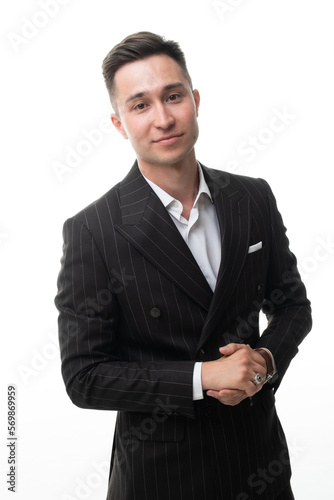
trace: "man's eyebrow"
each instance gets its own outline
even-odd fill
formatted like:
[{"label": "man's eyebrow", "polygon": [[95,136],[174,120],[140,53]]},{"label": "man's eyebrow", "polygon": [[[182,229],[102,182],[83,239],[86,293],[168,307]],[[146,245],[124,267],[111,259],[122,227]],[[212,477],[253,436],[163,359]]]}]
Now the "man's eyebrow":
[{"label": "man's eyebrow", "polygon": [[185,88],[185,85],[181,82],[174,82],[176,83],[172,83],[165,86],[164,89],[166,91],[181,87],[184,88]]},{"label": "man's eyebrow", "polygon": [[[180,87],[185,88],[185,85],[181,82],[177,82],[166,85],[164,88],[163,86],[163,92],[175,89],[180,88]],[[147,94],[147,92],[143,91],[142,92],[138,92],[130,96],[126,99],[126,103],[127,103],[136,99],[139,98],[145,97]]]}]

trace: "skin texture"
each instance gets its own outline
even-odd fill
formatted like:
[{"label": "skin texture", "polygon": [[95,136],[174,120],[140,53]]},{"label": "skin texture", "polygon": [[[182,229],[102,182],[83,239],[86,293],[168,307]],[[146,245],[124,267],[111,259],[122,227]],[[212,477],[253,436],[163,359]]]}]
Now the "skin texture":
[{"label": "skin texture", "polygon": [[114,125],[125,139],[129,139],[137,157],[139,167],[144,176],[181,201],[184,208],[183,216],[188,217],[198,190],[198,171],[194,148],[198,135],[198,125],[197,120],[200,98],[197,90],[192,90],[187,80],[176,62],[168,56],[160,55],[127,64],[118,70],[115,76],[116,99],[118,114],[112,114],[111,118]]},{"label": "skin texture", "polygon": [[[136,154],[141,173],[183,204],[183,217],[188,218],[198,191],[198,168],[194,148],[199,132],[197,120],[200,98],[198,90],[193,90],[176,62],[166,55],[158,55],[127,64],[120,68],[115,74],[115,91],[117,112],[111,115],[112,122],[120,134],[130,142]],[[234,406],[246,398],[252,396],[262,388],[263,384],[255,386],[253,382],[255,375],[259,373],[266,378],[266,363],[262,356],[246,345],[230,344],[219,349],[221,356],[218,360],[202,363],[202,386],[208,395],[217,399],[224,404]]]},{"label": "skin texture", "polygon": [[[202,384],[203,390],[207,390],[208,395],[217,399],[223,404],[234,406],[243,400],[254,395],[262,389],[263,383],[257,386],[253,382],[256,374],[260,373],[265,379],[267,374],[267,367],[264,358],[257,352],[251,349],[248,345],[240,344],[230,344],[219,349],[222,357],[217,360],[203,363],[202,368]],[[219,387],[227,387],[224,389],[219,389]]]}]

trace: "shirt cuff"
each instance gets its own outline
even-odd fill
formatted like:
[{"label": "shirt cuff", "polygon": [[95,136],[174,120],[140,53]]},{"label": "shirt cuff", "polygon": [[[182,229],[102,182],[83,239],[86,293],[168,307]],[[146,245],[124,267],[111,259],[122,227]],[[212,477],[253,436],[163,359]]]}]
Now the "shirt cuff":
[{"label": "shirt cuff", "polygon": [[273,382],[273,376],[277,374],[277,370],[274,358],[271,352],[267,348],[261,347],[261,349],[265,350],[270,355],[272,360],[273,370],[274,370],[272,374],[272,378],[268,381],[270,382],[268,383]]},{"label": "shirt cuff", "polygon": [[196,362],[194,366],[193,377],[193,400],[199,400],[204,398],[203,393],[201,378],[201,374],[202,362]]}]

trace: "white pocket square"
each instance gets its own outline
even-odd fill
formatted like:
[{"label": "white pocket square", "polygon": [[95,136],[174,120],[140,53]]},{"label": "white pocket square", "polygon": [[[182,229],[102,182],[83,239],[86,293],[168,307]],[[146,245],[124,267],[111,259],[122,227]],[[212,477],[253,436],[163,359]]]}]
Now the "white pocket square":
[{"label": "white pocket square", "polygon": [[262,247],[262,241],[259,242],[255,244],[250,246],[248,250],[248,254],[253,253],[261,249]]}]

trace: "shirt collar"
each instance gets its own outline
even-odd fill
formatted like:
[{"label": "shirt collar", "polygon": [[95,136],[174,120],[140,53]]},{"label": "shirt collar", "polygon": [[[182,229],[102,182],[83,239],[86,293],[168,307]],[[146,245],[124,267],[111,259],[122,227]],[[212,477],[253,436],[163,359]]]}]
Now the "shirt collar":
[{"label": "shirt collar", "polygon": [[[159,198],[165,207],[168,207],[173,201],[178,201],[157,185],[144,176],[145,179]],[[199,181],[199,186],[198,193],[195,200],[194,205],[195,206],[199,199],[202,194],[207,195],[212,203],[213,203],[212,197],[210,191],[206,182],[204,176],[201,166],[198,161]]]},{"label": "shirt collar", "polygon": [[199,198],[201,194],[206,194],[209,198],[212,203],[213,203],[211,193],[207,184],[204,177],[203,171],[201,166],[198,161],[199,177],[199,189],[198,194],[196,198],[195,203],[196,203]]}]

